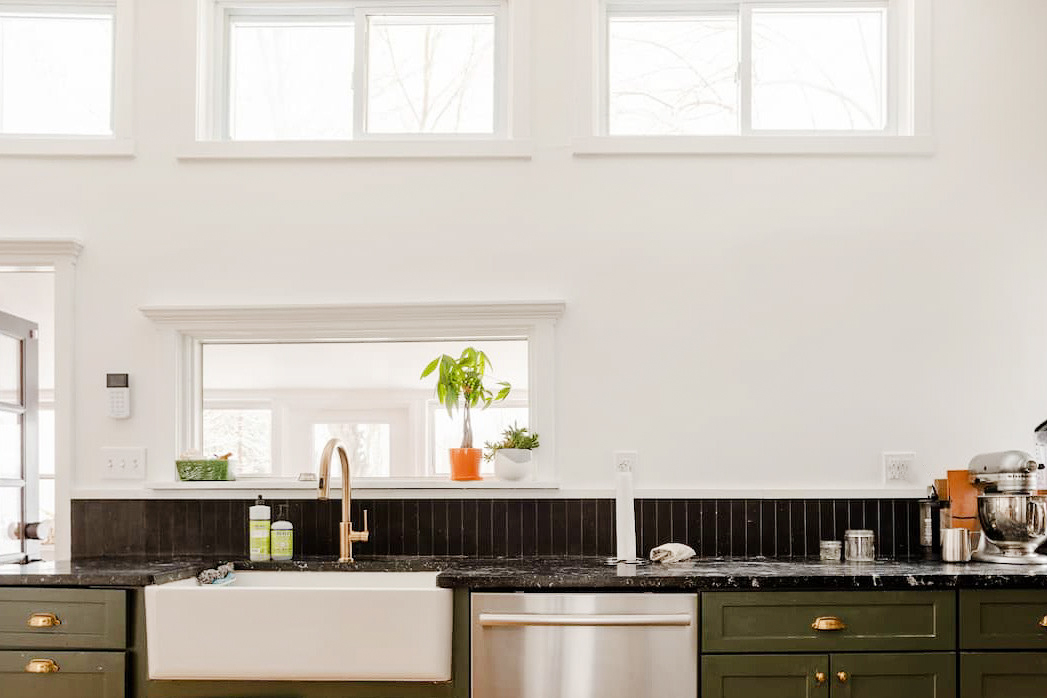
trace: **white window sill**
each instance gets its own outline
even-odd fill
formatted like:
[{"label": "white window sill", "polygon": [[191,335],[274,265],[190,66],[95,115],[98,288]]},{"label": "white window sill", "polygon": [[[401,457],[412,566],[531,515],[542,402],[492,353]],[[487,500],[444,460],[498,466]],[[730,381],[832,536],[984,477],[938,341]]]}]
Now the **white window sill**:
[{"label": "white window sill", "polygon": [[196,141],[183,147],[177,157],[182,160],[353,159],[530,159],[534,150],[530,141],[509,139],[453,139],[431,140],[424,139],[376,140],[363,141]]},{"label": "white window sill", "polygon": [[574,139],[572,152],[577,156],[641,156],[646,155],[669,156],[708,155],[934,155],[935,143],[932,136],[832,135],[775,135],[755,136],[593,136]]},{"label": "white window sill", "polygon": [[[355,478],[352,482],[353,490],[498,490],[539,490],[558,489],[558,485],[552,482],[520,481],[515,482],[486,479],[480,481],[462,482],[439,478]],[[318,481],[302,481],[290,478],[247,478],[233,481],[164,481],[147,483],[147,488],[154,490],[205,490],[220,491],[243,490],[261,491],[274,490],[315,490],[318,486]],[[330,487],[334,490],[341,490],[340,480],[333,480]]]},{"label": "white window sill", "polygon": [[0,136],[0,156],[57,158],[64,157],[99,157],[108,158],[131,157],[135,156],[135,142],[129,139],[99,138],[12,136]]}]

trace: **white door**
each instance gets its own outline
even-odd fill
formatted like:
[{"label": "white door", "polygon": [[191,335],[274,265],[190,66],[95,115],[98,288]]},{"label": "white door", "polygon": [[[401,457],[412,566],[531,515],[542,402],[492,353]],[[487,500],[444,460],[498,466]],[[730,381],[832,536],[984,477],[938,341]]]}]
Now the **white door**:
[{"label": "white door", "polygon": [[39,500],[38,469],[38,328],[36,324],[21,318],[0,312],[0,563],[39,558],[39,541],[30,539],[25,534],[25,523],[37,521]]}]

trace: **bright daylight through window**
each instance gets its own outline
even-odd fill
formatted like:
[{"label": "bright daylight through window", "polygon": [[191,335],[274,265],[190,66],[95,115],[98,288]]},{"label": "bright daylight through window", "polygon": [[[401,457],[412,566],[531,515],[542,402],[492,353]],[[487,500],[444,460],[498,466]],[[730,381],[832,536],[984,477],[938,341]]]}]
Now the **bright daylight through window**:
[{"label": "bright daylight through window", "polygon": [[113,98],[115,6],[96,3],[76,4],[41,3],[30,0],[16,4],[0,3],[0,133],[8,135],[61,136],[104,136],[113,134]]},{"label": "bright daylight through window", "polygon": [[753,3],[688,1],[639,3],[610,0],[605,4],[604,124],[607,135],[742,135],[758,133],[855,132],[890,134],[899,132],[897,116],[899,85],[892,85],[891,64],[904,65],[903,56],[892,56],[891,2],[887,0],[816,2],[769,0]]},{"label": "bright daylight through window", "polygon": [[[333,437],[343,440],[350,450],[353,476],[373,478],[405,478],[446,477],[450,471],[449,449],[461,446],[463,428],[461,410],[450,416],[435,398],[435,378],[419,379],[423,368],[436,356],[447,353],[457,358],[467,345],[482,349],[491,359],[491,382],[506,381],[512,386],[508,399],[471,412],[475,447],[499,440],[507,426],[529,426],[528,340],[483,340],[465,341],[330,342],[226,344],[203,344],[202,442],[205,454],[223,455],[231,452],[235,471],[239,477],[292,477],[316,470],[324,444]],[[493,463],[483,462],[481,473],[493,472]]]},{"label": "bright daylight through window", "polygon": [[499,106],[506,83],[503,34],[505,14],[502,2],[415,2],[405,6],[379,2],[362,6],[349,2],[245,2],[217,3],[205,29],[215,35],[214,41],[201,41],[201,46],[217,47],[203,62],[209,66],[201,99],[211,107],[203,109],[203,138],[249,141],[342,140],[394,135],[498,135],[505,132],[505,110]]}]

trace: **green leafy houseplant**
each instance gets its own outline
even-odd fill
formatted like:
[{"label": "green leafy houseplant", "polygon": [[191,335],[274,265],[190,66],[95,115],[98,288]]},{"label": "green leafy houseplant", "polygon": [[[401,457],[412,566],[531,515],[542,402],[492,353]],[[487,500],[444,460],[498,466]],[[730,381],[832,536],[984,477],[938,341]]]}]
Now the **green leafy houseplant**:
[{"label": "green leafy houseplant", "polygon": [[485,460],[489,461],[493,459],[497,451],[503,449],[518,449],[531,450],[539,447],[539,437],[537,433],[532,433],[525,427],[518,427],[515,423],[510,427],[506,428],[503,432],[503,437],[501,441],[493,443],[485,442]]},{"label": "green leafy houseplant", "polygon": [[457,359],[444,353],[429,363],[423,371],[420,378],[424,379],[439,368],[436,395],[450,416],[456,408],[462,408],[464,416],[463,438],[461,448],[466,449],[473,449],[473,437],[470,412],[473,408],[485,409],[495,402],[505,400],[511,389],[510,383],[502,381],[496,384],[499,388],[497,393],[483,384],[486,372],[492,368],[492,364],[484,352],[468,346]]}]

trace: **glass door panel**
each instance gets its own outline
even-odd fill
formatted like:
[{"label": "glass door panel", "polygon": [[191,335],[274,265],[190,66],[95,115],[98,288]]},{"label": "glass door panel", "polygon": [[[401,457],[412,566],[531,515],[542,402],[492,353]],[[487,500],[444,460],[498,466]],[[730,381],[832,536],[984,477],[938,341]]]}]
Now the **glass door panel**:
[{"label": "glass door panel", "polygon": [[18,317],[0,312],[0,562],[20,561],[25,555],[32,559],[39,556],[39,541],[24,539],[24,523],[38,520],[38,408],[37,325]]}]

